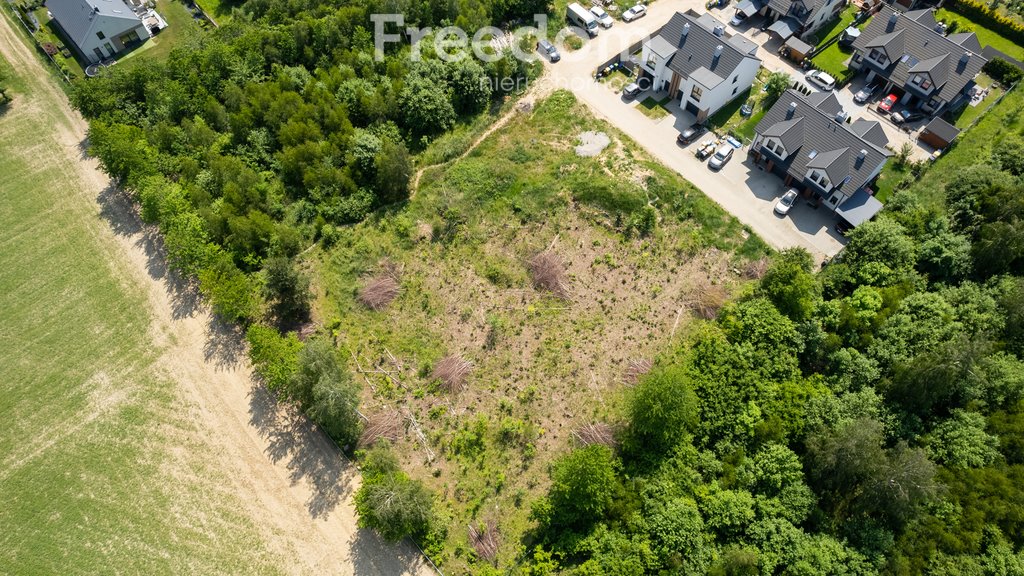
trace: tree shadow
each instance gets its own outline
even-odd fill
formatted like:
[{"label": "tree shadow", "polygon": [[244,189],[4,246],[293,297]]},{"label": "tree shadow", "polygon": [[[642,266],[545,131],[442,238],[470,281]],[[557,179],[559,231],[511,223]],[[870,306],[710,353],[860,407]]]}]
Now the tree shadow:
[{"label": "tree shadow", "polygon": [[239,367],[240,363],[247,358],[245,335],[241,326],[233,322],[228,322],[213,314],[207,327],[206,334],[206,341],[203,348],[205,359],[219,369],[230,369]]},{"label": "tree shadow", "polygon": [[351,479],[356,471],[341,451],[325,433],[296,408],[282,403],[261,383],[256,383],[250,391],[250,422],[268,442],[267,455],[274,464],[285,460],[292,485],[304,480],[312,486],[313,494],[305,504],[312,518],[321,518],[329,514],[342,502],[352,494]]},{"label": "tree shadow", "polygon": [[386,542],[378,535],[370,529],[359,529],[355,533],[350,545],[351,555],[349,559],[355,576],[413,574],[417,572],[414,568],[419,564],[423,563],[423,557],[417,549],[410,542],[403,545],[393,545]]},{"label": "tree shadow", "polygon": [[[97,195],[101,216],[116,235],[134,239],[135,245],[141,248],[146,257],[146,269],[150,277],[163,283],[171,299],[172,316],[175,320],[193,316],[201,307],[201,298],[196,283],[179,275],[168,267],[162,238],[157,227],[143,223],[137,208],[130,194],[112,182]],[[87,157],[87,145],[83,142],[79,148]]]}]

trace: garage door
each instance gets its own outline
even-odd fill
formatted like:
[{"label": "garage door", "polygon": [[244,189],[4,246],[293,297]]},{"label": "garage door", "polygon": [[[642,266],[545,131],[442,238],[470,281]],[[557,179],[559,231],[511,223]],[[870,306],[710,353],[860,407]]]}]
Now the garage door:
[{"label": "garage door", "polygon": [[686,102],[685,110],[697,116],[700,112],[696,104],[689,101]]}]

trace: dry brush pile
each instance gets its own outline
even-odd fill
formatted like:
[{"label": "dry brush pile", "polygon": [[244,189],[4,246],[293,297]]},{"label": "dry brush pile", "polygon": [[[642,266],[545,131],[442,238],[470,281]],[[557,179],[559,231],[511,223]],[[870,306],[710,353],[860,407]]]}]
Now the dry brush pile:
[{"label": "dry brush pile", "polygon": [[568,298],[568,290],[565,267],[560,257],[550,250],[546,250],[534,256],[528,263],[530,274],[535,288],[548,291],[561,298]]},{"label": "dry brush pile", "polygon": [[455,393],[465,389],[466,384],[468,377],[472,370],[473,364],[460,356],[454,355],[450,355],[440,360],[434,367],[432,373],[432,378],[439,380],[443,389],[450,393]]},{"label": "dry brush pile", "polygon": [[387,307],[400,293],[400,270],[398,266],[389,260],[384,260],[378,266],[378,272],[368,280],[359,293],[358,300],[364,305],[373,310],[378,311]]}]

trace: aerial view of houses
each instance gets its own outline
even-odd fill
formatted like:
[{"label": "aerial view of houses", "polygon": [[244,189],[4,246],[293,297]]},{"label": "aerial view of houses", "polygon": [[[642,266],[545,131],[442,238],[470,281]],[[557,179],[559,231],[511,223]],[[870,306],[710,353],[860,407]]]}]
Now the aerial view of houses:
[{"label": "aerial view of houses", "polygon": [[793,90],[787,90],[758,123],[755,137],[750,147],[750,154],[754,162],[780,175],[786,187],[796,187],[804,196],[816,198],[850,224],[856,226],[870,219],[882,208],[881,202],[873,198],[869,186],[880,173],[885,163],[892,154],[886,148],[888,140],[878,121],[859,119],[851,124],[846,123],[847,115],[835,94],[818,92],[805,96]]},{"label": "aerial view of houses", "polygon": [[853,44],[855,52],[850,66],[866,73],[866,81],[872,83],[877,81],[883,85],[882,92],[889,94],[895,90],[901,104],[920,109],[931,115],[938,115],[948,107],[954,107],[970,97],[970,91],[975,85],[975,79],[987,61],[981,54],[982,48],[976,35],[972,31],[945,35],[944,27],[936,21],[933,9],[922,9],[902,13],[884,5]]},{"label": "aerial view of houses", "polygon": [[0,574],[576,575],[1024,575],[1024,93],[1024,5],[968,0],[628,0],[473,0],[10,0],[0,3],[0,458]]},{"label": "aerial view of houses", "polygon": [[116,56],[120,53],[144,42],[166,25],[154,11],[144,5],[131,8],[122,0],[47,0],[46,7],[78,56],[90,63],[96,63]]},{"label": "aerial view of houses", "polygon": [[653,38],[643,44],[640,62],[642,76],[649,76],[655,91],[666,90],[671,98],[680,99],[684,108],[696,115],[697,121],[703,121],[750,87],[762,62],[756,55],[758,46],[741,36],[724,33],[726,27],[707,15],[697,17],[677,12]]}]

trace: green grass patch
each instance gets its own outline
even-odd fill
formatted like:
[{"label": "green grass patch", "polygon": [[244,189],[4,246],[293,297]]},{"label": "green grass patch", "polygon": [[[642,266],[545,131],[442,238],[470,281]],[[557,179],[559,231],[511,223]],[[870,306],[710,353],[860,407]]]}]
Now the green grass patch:
[{"label": "green grass patch", "polygon": [[912,189],[924,200],[931,204],[942,205],[944,185],[965,169],[990,157],[993,144],[1000,141],[1005,135],[1019,132],[1024,126],[1022,115],[1024,108],[1024,95],[1019,88],[1010,92],[972,128],[961,134],[955,145],[932,164]]},{"label": "green grass patch", "polygon": [[988,88],[989,92],[984,99],[974,106],[969,105],[965,106],[955,113],[947,115],[946,120],[951,121],[960,129],[966,129],[977,119],[984,114],[993,103],[1004,93],[1003,89],[994,87],[994,81],[984,73],[980,73],[976,79],[977,84],[984,88]]},{"label": "green grass patch", "polygon": [[668,97],[657,99],[652,96],[648,96],[638,104],[638,109],[648,117],[654,119],[660,119],[668,116],[671,112],[666,108],[666,104],[672,99]]},{"label": "green grass patch", "polygon": [[[762,89],[766,80],[770,73],[762,67],[758,73],[750,89],[744,92],[710,116],[707,122],[708,127],[716,132],[732,134],[748,141],[752,139],[754,134],[754,128],[759,120],[763,117],[766,111],[762,106],[766,94]],[[750,104],[754,112],[748,117],[743,116],[740,111],[744,103]]]},{"label": "green grass patch", "polygon": [[936,20],[948,23],[957,22],[958,26],[956,33],[972,31],[977,35],[982,46],[988,45],[1009,55],[1019,60],[1024,60],[1024,48],[999,34],[976,23],[963,16],[945,9],[940,9],[935,13]]},{"label": "green grass patch", "polygon": [[[839,17],[833,19],[828,22],[813,35],[819,39],[816,45],[820,45],[831,38],[840,34],[852,24],[859,10],[857,7],[851,4],[840,13]],[[867,23],[865,21],[860,27]]]},{"label": "green grass patch", "polygon": [[615,70],[615,71],[601,79],[600,81],[612,87],[616,92],[620,92],[624,87],[633,81],[632,77],[627,75],[620,70]]},{"label": "green grass patch", "polygon": [[842,48],[837,41],[821,52],[813,56],[812,62],[820,69],[838,79],[848,74],[848,62],[854,51]]}]

